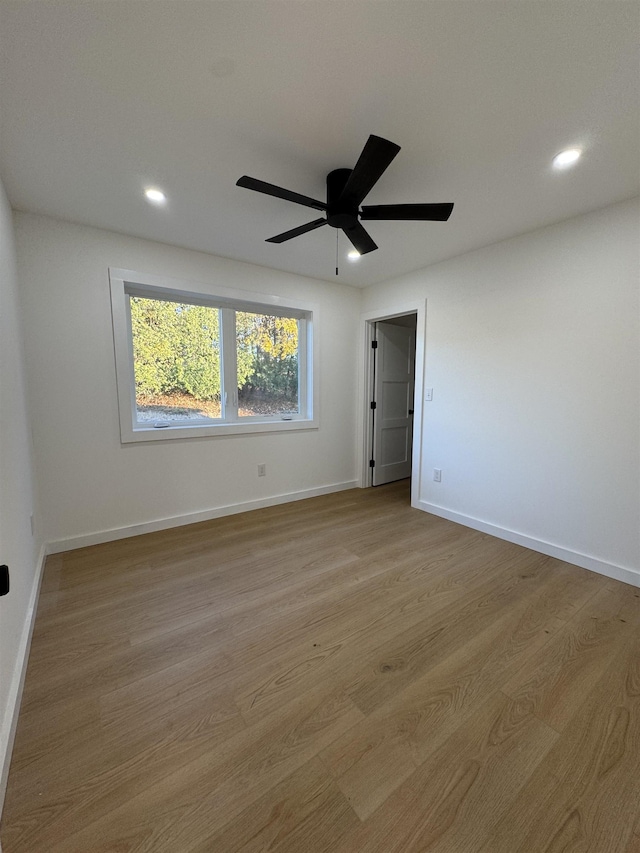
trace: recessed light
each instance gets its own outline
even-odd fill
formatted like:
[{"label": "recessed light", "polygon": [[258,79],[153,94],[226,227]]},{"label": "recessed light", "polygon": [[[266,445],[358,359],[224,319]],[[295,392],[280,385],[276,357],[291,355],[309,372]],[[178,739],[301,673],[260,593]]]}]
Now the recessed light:
[{"label": "recessed light", "polygon": [[582,154],[582,150],[579,148],[570,148],[558,153],[553,160],[553,166],[557,169],[565,169],[575,164]]},{"label": "recessed light", "polygon": [[357,250],[353,249],[348,252],[347,256],[349,260],[349,261],[354,262],[358,261],[361,257],[360,253]]},{"label": "recessed light", "polygon": [[164,193],[160,190],[156,188],[147,188],[145,191],[145,196],[147,200],[154,204],[159,205],[166,203],[166,197]]}]

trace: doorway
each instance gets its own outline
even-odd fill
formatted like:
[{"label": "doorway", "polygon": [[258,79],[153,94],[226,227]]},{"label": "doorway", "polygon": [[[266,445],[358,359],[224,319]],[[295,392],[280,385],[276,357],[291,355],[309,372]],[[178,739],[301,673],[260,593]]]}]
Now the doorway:
[{"label": "doorway", "polygon": [[371,322],[371,358],[369,374],[369,427],[367,431],[370,449],[370,486],[377,486],[411,477],[414,415],[417,313],[409,313]]}]

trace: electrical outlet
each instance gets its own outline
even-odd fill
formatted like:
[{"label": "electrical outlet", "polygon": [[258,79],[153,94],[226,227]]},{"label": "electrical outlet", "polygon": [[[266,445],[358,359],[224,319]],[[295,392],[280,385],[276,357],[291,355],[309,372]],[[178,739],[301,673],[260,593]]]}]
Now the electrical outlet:
[{"label": "electrical outlet", "polygon": [[266,464],[258,464],[258,477],[265,477],[266,475]]},{"label": "electrical outlet", "polygon": [[433,475],[433,480],[436,482],[441,482],[442,474],[442,470],[437,468],[434,468]]}]

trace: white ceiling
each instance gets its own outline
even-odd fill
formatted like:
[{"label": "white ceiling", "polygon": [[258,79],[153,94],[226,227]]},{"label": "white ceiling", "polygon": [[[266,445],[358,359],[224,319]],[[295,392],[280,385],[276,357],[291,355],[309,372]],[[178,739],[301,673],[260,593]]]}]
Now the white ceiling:
[{"label": "white ceiling", "polygon": [[[340,282],[364,286],[634,195],[640,191],[639,59],[640,7],[637,2],[493,0],[260,0],[60,2],[53,0],[0,1],[1,40],[0,173],[14,207],[288,271],[334,281],[336,231],[328,226],[278,246],[264,239],[318,217],[318,212],[234,186],[243,173],[324,200],[326,174],[334,168],[352,167],[371,132],[397,142],[403,148],[368,197],[366,204],[454,201],[455,207],[449,223],[371,222],[366,226],[380,248],[353,265],[341,260]],[[584,159],[572,170],[557,174],[550,166],[552,156],[564,147],[584,146]],[[154,208],[142,199],[143,186],[159,185],[170,198],[164,209]],[[341,235],[341,259],[350,247]]]}]

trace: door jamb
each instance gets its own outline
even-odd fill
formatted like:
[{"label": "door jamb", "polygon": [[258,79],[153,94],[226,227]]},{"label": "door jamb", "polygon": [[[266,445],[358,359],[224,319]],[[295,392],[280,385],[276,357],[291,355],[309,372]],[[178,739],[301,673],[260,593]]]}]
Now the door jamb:
[{"label": "door jamb", "polygon": [[426,314],[427,304],[425,299],[422,303],[398,306],[383,312],[379,310],[361,314],[360,331],[361,354],[357,398],[361,402],[358,408],[358,455],[360,459],[360,473],[358,481],[359,488],[369,488],[372,484],[372,473],[369,463],[372,444],[372,430],[370,414],[371,388],[373,365],[373,352],[371,344],[374,338],[374,324],[379,321],[383,321],[407,314],[417,314],[415,367],[413,441],[412,451],[411,506],[417,506],[420,493],[420,473],[422,469],[421,459],[422,453],[423,393],[425,366]]}]

